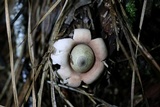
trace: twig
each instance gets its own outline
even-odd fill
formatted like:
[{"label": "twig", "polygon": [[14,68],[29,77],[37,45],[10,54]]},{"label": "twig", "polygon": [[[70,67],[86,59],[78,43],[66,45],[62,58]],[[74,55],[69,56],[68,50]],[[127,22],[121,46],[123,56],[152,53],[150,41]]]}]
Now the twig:
[{"label": "twig", "polygon": [[[145,98],[146,106],[148,106],[148,102],[145,96],[143,87],[141,79],[138,68],[136,61],[136,57],[135,57],[131,42],[133,35],[133,34],[129,25],[126,20],[127,18],[127,16],[122,5],[121,4],[122,3],[118,3],[120,4],[120,7],[122,11],[123,15],[122,13],[123,19],[122,18],[119,12],[118,11],[117,7],[115,5],[115,8],[119,22],[120,22],[120,25],[123,31],[127,41],[128,42],[131,53],[134,69],[132,70],[135,70],[138,78],[139,82],[140,83],[143,95],[144,100]],[[133,96],[131,96],[132,101],[131,102],[131,106],[133,106]],[[133,88],[135,87],[132,87],[132,92],[135,92],[133,91],[134,89]],[[134,82],[132,81],[132,83],[136,83]],[[133,94],[134,93],[130,94],[133,95]],[[136,79],[131,79],[134,80]],[[132,77],[134,77],[133,75]],[[128,27],[125,27],[126,26]]]},{"label": "twig", "polygon": [[60,95],[68,105],[70,107],[74,107],[70,102],[70,101],[66,99],[65,95],[61,92],[59,87],[55,85],[55,89],[57,90]]},{"label": "twig", "polygon": [[[143,3],[142,11],[140,20],[139,27],[138,38],[137,38],[139,42],[140,36],[141,31],[144,18],[146,8],[147,0],[144,0]],[[138,46],[137,44],[135,55],[137,58]]]},{"label": "twig", "polygon": [[[90,94],[79,88],[74,88],[60,84],[57,84],[53,82],[52,84],[54,84],[56,86],[70,90],[75,92],[80,93],[86,96],[95,104],[98,104],[93,100],[96,100],[104,104],[105,106],[110,107],[118,107],[114,105],[112,105],[110,104],[101,99],[95,97],[91,94]],[[51,84],[51,82],[49,81],[47,82]]]},{"label": "twig", "polygon": [[126,50],[120,40],[118,40],[118,42],[124,54],[128,60],[130,65],[132,69],[132,76],[131,89],[131,107],[133,107],[134,96],[134,92],[135,78],[135,69],[131,60],[131,59],[128,54]]},{"label": "twig", "polygon": [[66,16],[65,16],[67,12],[64,12],[68,9],[65,9],[71,5],[71,4],[67,2],[70,0],[66,0],[60,13],[55,23],[55,25],[52,31],[51,38],[50,36],[50,41],[51,43],[56,40],[57,37],[63,22],[64,22],[64,20]]},{"label": "twig", "polygon": [[[52,107],[57,107],[55,96],[54,84],[52,84],[51,85],[51,99]],[[53,70],[51,64],[52,66],[51,62],[49,62],[50,74],[50,79],[51,83],[53,83],[53,78],[54,80],[55,75],[53,75]]]},{"label": "twig", "polygon": [[15,78],[14,64],[13,51],[12,43],[11,32],[10,23],[10,19],[8,7],[8,0],[5,0],[5,9],[6,23],[7,30],[8,40],[9,47],[10,59],[11,72],[12,78],[12,83],[13,91],[15,106],[18,107],[19,107],[18,97],[17,96],[17,92]]},{"label": "twig", "polygon": [[44,81],[46,77],[46,76],[48,73],[48,62],[44,67],[42,76],[40,88],[38,92],[38,107],[41,107],[42,95],[43,91]]},{"label": "twig", "polygon": [[[31,31],[31,16],[32,10],[30,2],[28,2],[29,7],[29,11],[28,15],[29,13],[28,18],[28,42],[29,54],[32,66],[32,71],[33,73],[32,78],[34,78],[34,75],[35,69],[33,68],[35,64],[34,50],[33,41],[30,31]],[[33,80],[32,92],[33,106],[34,107],[36,107],[36,98],[35,91],[34,82]]]},{"label": "twig", "polygon": [[35,30],[33,29],[36,29],[39,24],[52,12],[57,6],[61,1],[62,0],[57,0],[51,7],[48,11],[40,20],[40,21],[37,22],[36,25],[35,25],[30,33],[31,33]]}]

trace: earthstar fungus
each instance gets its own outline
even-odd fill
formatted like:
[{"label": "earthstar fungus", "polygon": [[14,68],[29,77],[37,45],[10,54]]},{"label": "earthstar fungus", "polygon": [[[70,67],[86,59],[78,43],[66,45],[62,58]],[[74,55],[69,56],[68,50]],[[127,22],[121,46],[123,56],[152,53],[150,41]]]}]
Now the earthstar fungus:
[{"label": "earthstar fungus", "polygon": [[107,57],[107,50],[104,42],[102,38],[98,38],[91,40],[91,34],[89,30],[87,29],[75,29],[74,31],[73,40],[72,38],[68,38],[60,39],[54,43],[54,50],[55,50],[53,54],[51,54],[52,63],[54,64],[58,64],[60,65],[60,69],[57,70],[58,75],[59,75],[62,80],[62,83],[72,87],[79,87],[82,81],[87,84],[90,84],[96,80],[104,70],[104,65],[102,61]]}]

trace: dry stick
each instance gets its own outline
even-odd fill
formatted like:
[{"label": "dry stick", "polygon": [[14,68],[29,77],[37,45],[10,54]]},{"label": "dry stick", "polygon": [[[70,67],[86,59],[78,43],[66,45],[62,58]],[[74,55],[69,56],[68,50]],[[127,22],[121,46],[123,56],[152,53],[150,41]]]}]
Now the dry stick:
[{"label": "dry stick", "polygon": [[41,63],[35,73],[35,78],[32,77],[33,73],[32,71],[29,76],[30,77],[28,77],[26,82],[23,86],[22,91],[21,90],[18,100],[19,98],[20,106],[21,106],[25,99],[25,101],[27,101],[30,95],[31,90],[33,85],[33,81],[36,81],[39,74],[42,68],[45,63],[45,59],[48,55],[49,54],[45,54],[45,56],[43,58]]},{"label": "dry stick", "polygon": [[74,107],[68,99],[67,100],[64,94],[63,94],[58,86],[55,86],[55,88],[58,92],[60,95],[68,105],[70,107]]},{"label": "dry stick", "polygon": [[[138,46],[142,54],[149,60],[150,60],[152,65],[154,65],[154,66],[160,73],[160,67],[151,55],[145,47],[141,45],[141,43],[137,40],[135,36],[132,32],[130,26],[127,22],[126,19],[126,15],[124,11],[123,13],[123,14],[125,18],[124,19],[126,23],[126,27],[127,27],[130,34],[131,39],[135,46]],[[124,10],[123,7],[121,8]]]},{"label": "dry stick", "polygon": [[[30,75],[27,79],[27,80],[23,86],[22,90],[19,95],[19,99],[18,97],[19,101],[19,104],[21,107],[24,101],[24,97],[25,99],[26,93],[27,93],[30,86],[31,78],[31,73]],[[26,100],[27,102],[27,99]]]},{"label": "dry stick", "polygon": [[[52,107],[57,107],[55,96],[54,84],[51,84],[51,99]],[[52,63],[50,61],[49,65],[50,71],[50,79],[51,83],[53,83],[53,79],[55,79],[55,75],[51,74],[54,72],[52,68]]]},{"label": "dry stick", "polygon": [[[68,99],[66,99],[65,95],[61,92],[60,87],[55,84],[53,88],[55,88],[58,91],[59,94],[68,105],[69,107],[74,107],[72,104]],[[52,103],[52,105],[53,107],[56,107],[56,103],[54,103],[55,102],[55,96],[54,96],[54,99],[51,100],[54,100]],[[52,74],[53,71],[51,65],[50,65],[50,72],[51,72],[51,75],[54,75]],[[55,105],[55,106],[53,106],[53,105]],[[53,82],[53,81],[52,81]],[[52,83],[53,84],[53,83]],[[54,104],[53,103],[54,103]]]},{"label": "dry stick", "polygon": [[42,97],[43,90],[44,82],[44,81],[46,77],[47,72],[48,74],[48,69],[47,71],[43,71],[42,77],[41,80],[40,88],[38,92],[38,107],[41,107]]},{"label": "dry stick", "polygon": [[53,84],[54,84],[56,88],[57,86],[60,87],[65,88],[70,90],[73,91],[80,93],[86,96],[96,105],[96,103],[92,97],[94,97],[90,94],[89,94],[83,90],[82,90],[78,88],[77,89],[67,86],[60,84],[56,84],[53,82],[47,82]]},{"label": "dry stick", "polygon": [[[136,59],[135,59],[135,56],[132,55],[133,64],[134,64],[135,69],[139,82],[141,86],[143,97],[145,99],[145,102],[146,102],[146,106],[148,106],[148,102],[145,96],[145,94],[144,94],[143,84],[142,84],[141,78],[139,73],[138,66],[137,66]],[[124,33],[126,33],[125,35],[127,35],[126,37],[129,37],[129,35],[127,34],[127,30],[123,30]],[[134,85],[132,84],[132,90],[131,91],[134,92]],[[131,96],[132,100],[134,98],[134,96]],[[133,82],[134,79],[132,79],[132,83],[135,83],[135,82]],[[131,54],[133,54],[133,50],[132,50]],[[130,103],[133,104],[133,102]],[[131,94],[134,95],[134,94]],[[134,74],[133,74],[134,75]],[[133,77],[134,77],[134,76]],[[133,105],[132,106],[133,106]]]},{"label": "dry stick", "polygon": [[38,92],[38,107],[41,107],[42,95],[43,91],[44,81],[46,77],[46,76],[48,73],[48,62],[47,62],[44,67],[43,70],[43,72],[41,82],[40,88]]},{"label": "dry stick", "polygon": [[[69,0],[66,0],[63,6],[63,7],[55,23],[55,25],[54,27],[51,34],[50,41],[51,43],[56,40],[56,38],[60,30],[61,27],[66,17],[66,16],[65,16],[67,12],[65,13],[65,11],[67,10],[66,8],[67,8],[68,5],[70,4],[68,2]],[[65,10],[66,9],[66,10]],[[61,19],[61,20],[60,20]],[[52,45],[52,44],[51,45]]]},{"label": "dry stick", "polygon": [[48,11],[40,20],[40,21],[37,22],[36,25],[35,25],[30,33],[32,33],[34,29],[36,29],[39,24],[52,12],[58,5],[61,1],[62,0],[57,0],[51,7]]},{"label": "dry stick", "polygon": [[[138,40],[136,38],[132,32],[130,27],[126,20],[126,17],[124,13],[123,17],[124,15],[124,21],[127,28],[129,32],[129,35],[131,36],[129,36],[133,44],[136,46],[138,45],[138,46],[140,50],[144,55],[146,57],[148,57],[146,58],[150,60],[154,63],[151,63],[156,67],[159,72],[160,70],[160,68],[157,63],[146,49],[146,48],[142,46]],[[145,96],[145,95],[142,83],[141,78],[139,74],[139,71],[137,75],[141,86],[143,97],[146,103],[146,106],[148,107],[149,105],[146,97]]]},{"label": "dry stick", "polygon": [[[5,83],[5,84],[0,94],[0,102],[1,100],[5,94],[7,90],[7,89],[9,86],[11,80],[11,76],[10,74],[6,82]],[[8,100],[8,99],[7,98],[7,100]]]},{"label": "dry stick", "polygon": [[121,9],[124,11],[122,11],[123,15],[124,18],[123,18],[125,22],[127,28],[130,34],[131,39],[134,45],[139,47],[140,52],[145,56],[146,59],[147,57],[147,60],[150,60],[152,65],[154,65],[154,66],[160,73],[160,67],[155,60],[144,46],[142,46],[142,45],[137,39],[133,33],[132,33],[130,25],[128,24],[126,19],[127,19],[126,13],[125,12],[122,6],[121,5]]},{"label": "dry stick", "polygon": [[[130,48],[132,59],[135,70],[140,84],[141,86],[143,96],[144,100],[145,98],[146,106],[148,106],[148,102],[145,96],[143,87],[141,79],[138,68],[136,61],[136,59],[134,55],[134,51],[133,50],[130,39],[131,39],[129,35],[131,35],[132,31],[131,32],[130,27],[128,27],[126,28],[123,24],[125,23],[127,26],[128,24],[126,20],[127,17],[122,5],[121,4],[120,2],[119,5],[120,3],[120,7],[122,11],[123,15],[123,20],[122,18],[116,7],[115,5],[115,7],[118,17],[120,24],[121,27],[123,31],[125,36]],[[133,97],[134,93],[134,84],[132,84],[132,90],[131,88],[132,93],[131,96],[132,94],[131,98],[132,102],[131,100],[131,106],[133,106],[133,101],[134,95]],[[133,81],[136,80],[132,78],[132,83],[136,83]],[[132,77],[134,77],[134,72],[133,75]],[[123,21],[124,18],[124,23]]]},{"label": "dry stick", "polygon": [[[37,80],[39,74],[42,68],[43,67],[41,63],[37,70],[36,70],[34,78],[33,77],[31,77],[31,80],[29,81],[29,83],[30,84],[27,90],[29,92],[25,93],[26,95],[25,98],[27,101],[30,95],[32,88],[33,87],[34,83]],[[33,73],[31,75],[33,75]],[[43,61],[42,61],[43,62]],[[31,83],[31,84],[30,83]]]},{"label": "dry stick", "polygon": [[24,85],[23,89],[26,89],[25,92],[21,92],[21,97],[19,98],[21,101],[21,105],[22,103],[22,102],[24,99],[25,97],[25,100],[28,100],[29,96],[30,96],[31,90],[34,84],[34,81],[36,81],[41,70],[43,66],[43,65],[48,64],[46,62],[46,58],[47,60],[50,56],[50,53],[46,53],[43,58],[40,65],[39,66],[35,73],[34,79],[32,76],[33,74],[34,76],[33,72],[32,72],[27,80],[26,84]]},{"label": "dry stick", "polygon": [[32,87],[33,87],[33,80],[34,82],[35,80],[36,81],[39,74],[43,66],[41,64],[38,68],[38,70],[36,70],[35,76],[34,81],[33,79],[32,77],[33,73],[34,72],[31,73],[27,79],[26,83],[24,84],[21,93],[20,91],[19,99],[18,97],[20,104],[19,102],[20,106],[23,104],[24,100],[27,101],[30,95]]},{"label": "dry stick", "polygon": [[[23,43],[22,46],[22,48],[20,52],[20,56],[16,61],[14,66],[14,70],[16,74],[16,79],[15,77],[16,83],[17,84],[20,74],[22,70],[24,64],[21,64],[22,59],[24,52],[25,43]],[[6,106],[7,107],[11,105],[11,101],[10,101],[12,98],[12,88],[10,85],[9,91],[8,91],[10,96],[11,97],[7,99]],[[8,78],[6,85],[5,83],[6,89],[9,85],[11,80],[11,74]],[[4,88],[4,90],[5,90],[5,89]]]},{"label": "dry stick", "polygon": [[28,15],[29,13],[28,17],[29,15],[28,20],[28,42],[29,54],[32,66],[33,66],[35,61],[34,52],[34,47],[33,49],[34,45],[33,47],[33,41],[31,33],[30,34],[31,28],[31,13],[32,11],[30,3],[29,4],[29,11]]},{"label": "dry stick", "polygon": [[36,107],[36,97],[34,84],[33,83],[32,90],[32,95],[33,107]]},{"label": "dry stick", "polygon": [[[139,42],[141,30],[144,18],[145,11],[147,2],[147,0],[144,0],[142,10],[140,21],[139,28],[138,36],[138,40]],[[132,83],[136,84],[135,83],[135,72],[133,72],[132,81]],[[136,47],[135,58],[137,58],[138,46],[138,44]],[[135,86],[132,86],[133,88],[131,89],[134,94],[134,87]],[[134,104],[133,100],[131,103],[132,106],[130,107],[133,107],[133,102]],[[134,95],[131,95],[132,99],[134,98]]]},{"label": "dry stick", "polygon": [[[59,0],[54,4],[53,5],[49,10],[41,19],[36,25],[32,31],[29,33],[32,33],[35,28],[46,18],[46,16],[50,14],[52,10],[54,10],[56,7],[61,1],[62,0]],[[33,76],[35,77],[30,80],[34,79],[33,80],[30,86],[33,87],[35,79],[36,80],[38,76],[38,74],[39,74],[42,67],[42,65],[40,65],[37,71],[35,72],[37,73],[31,73],[36,76]],[[25,92],[26,95],[26,99],[28,99],[31,91],[31,87],[30,89],[29,86],[26,92],[28,91],[27,95]],[[24,97],[25,97],[25,96],[21,96]],[[27,84],[26,83],[26,85],[27,85]]]},{"label": "dry stick", "polygon": [[[147,52],[150,52],[154,51],[159,48],[160,48],[160,44],[154,47]],[[121,60],[116,61],[119,63],[126,61],[127,61],[129,60],[125,58]],[[140,52],[137,56],[138,58],[138,56],[142,56],[142,54]],[[130,57],[130,59],[131,59],[131,58]]]},{"label": "dry stick", "polygon": [[[65,8],[69,7],[69,0],[66,0],[60,13],[56,21],[55,25],[53,29],[53,31],[51,35],[50,40],[51,43],[55,41],[57,36],[64,21],[65,17],[65,14],[68,13],[64,11],[68,10]],[[65,97],[63,94],[63,92],[62,94],[59,88],[60,87],[54,86],[52,86],[51,87],[52,90],[50,91],[54,90],[54,87],[55,87],[55,88],[59,93],[64,100],[70,107],[74,107]],[[54,95],[51,95],[52,99],[52,106],[55,106],[56,107],[55,96],[56,95],[52,96]],[[50,92],[52,93],[54,92]],[[52,77],[51,78],[52,80]]]},{"label": "dry stick", "polygon": [[[34,65],[35,61],[34,53],[34,49],[33,46],[34,48],[33,44],[33,40],[30,31],[31,33],[31,14],[32,10],[30,2],[28,2],[29,7],[29,11],[28,15],[29,13],[28,18],[28,42],[29,54],[32,66],[32,71],[33,73],[32,78],[34,78],[35,70],[34,68],[35,64]],[[35,93],[34,80],[33,83],[32,92],[32,96],[33,100],[32,98],[33,102],[33,107],[36,107],[36,97]]]},{"label": "dry stick", "polygon": [[[31,72],[33,73],[30,75],[34,75],[35,74],[35,78],[31,78],[33,77],[30,78],[32,79],[28,78],[26,83],[23,88],[24,90],[25,88],[25,91],[21,93],[19,98],[21,101],[20,105],[21,104],[22,104],[23,101],[25,96],[26,96],[26,101],[28,99],[31,91],[31,88],[28,87],[32,87],[34,85],[34,81],[37,79],[38,75],[39,74],[42,67],[42,65],[40,65],[37,72],[36,73]],[[54,10],[56,6],[60,3],[61,0],[58,0],[49,10],[41,19],[36,25],[32,31],[29,31],[28,35],[29,34],[32,32],[33,32],[34,29],[46,18],[48,14],[50,14],[52,10]],[[31,85],[30,83],[31,81],[29,80],[33,80],[32,83]],[[27,92],[28,90],[28,94]]]},{"label": "dry stick", "polygon": [[[117,64],[118,63],[124,62],[129,60],[126,58],[124,58],[122,59],[117,60]],[[139,57],[143,55],[140,53],[136,55],[138,56],[136,57]],[[149,50],[149,52],[151,52],[155,50],[156,49],[153,49]],[[160,47],[155,46],[158,48]],[[130,58],[131,60],[131,57]]]},{"label": "dry stick", "polygon": [[[132,82],[131,87],[131,107],[135,106],[133,105],[134,101],[134,93],[135,79],[135,72],[137,72],[137,76],[139,77],[140,84],[142,84],[139,72],[138,67],[136,61],[136,60],[133,49],[129,36],[126,34],[125,35],[126,39],[129,45],[129,46],[131,53],[131,58],[133,62],[133,66],[132,71],[133,69],[132,76],[132,80],[131,84]],[[127,30],[123,30],[125,31]],[[123,28],[122,27],[122,29],[123,29]],[[125,33],[126,33],[127,32],[125,32]]]},{"label": "dry stick", "polygon": [[17,96],[17,92],[15,80],[14,64],[13,55],[13,51],[12,42],[11,35],[10,20],[8,6],[8,2],[9,1],[5,0],[5,9],[6,23],[7,30],[8,40],[9,47],[10,59],[10,63],[11,69],[12,81],[13,91],[15,106],[18,107],[19,107],[18,97]]},{"label": "dry stick", "polygon": [[135,83],[135,68],[133,66],[132,70],[133,68],[132,74],[131,87],[131,107],[134,107],[134,95]]},{"label": "dry stick", "polygon": [[[132,66],[130,62],[130,64],[132,68],[133,71],[132,72],[131,89],[131,107],[135,106],[134,105],[134,95],[135,81],[135,75],[137,72],[137,75],[139,79],[139,81],[141,85],[142,89],[142,93],[144,93],[143,90],[143,88],[140,76],[138,68],[136,61],[136,57],[134,56],[134,52],[132,47],[130,39],[127,35],[127,34],[123,28],[122,28],[127,41],[129,45],[129,47],[131,51],[131,58],[133,62],[133,64]],[[125,12],[121,4],[120,5],[123,12],[124,15],[125,13]]]},{"label": "dry stick", "polygon": [[[46,59],[45,55],[43,59],[42,60],[42,64],[37,68],[39,69],[37,69],[35,74],[32,72],[28,78],[24,86],[23,85],[23,90],[25,90],[21,92],[19,97],[20,103],[21,106],[24,100],[25,97],[25,100],[28,100],[31,90],[32,85],[33,87],[33,82],[36,81],[37,78],[43,66],[41,65],[44,64],[43,61],[45,57]],[[31,75],[35,75],[35,76],[33,79]],[[46,55],[48,56],[47,53]],[[65,0],[67,1],[69,0]]]},{"label": "dry stick", "polygon": [[132,69],[132,78],[131,91],[131,107],[133,107],[134,96],[134,92],[135,78],[135,69],[131,60],[131,59],[128,54],[126,50],[120,40],[118,40],[118,42],[124,54],[128,60],[130,65]]},{"label": "dry stick", "polygon": [[[55,91],[53,83],[51,86],[51,99],[52,107],[57,107],[55,96]],[[53,77],[51,69],[50,71],[50,79],[52,83],[53,81]]]},{"label": "dry stick", "polygon": [[[68,105],[70,107],[74,107],[69,100],[66,99],[65,95],[61,92],[60,87],[59,87],[56,85],[52,84],[51,89],[51,91],[54,91],[54,88],[57,90],[60,95]],[[52,92],[50,93],[54,95],[51,95],[52,101],[52,105],[53,107],[57,107],[56,103],[55,96],[54,92]],[[51,73],[50,74],[52,80],[51,81],[53,84],[53,73],[52,75],[53,72],[51,64],[51,63],[48,59],[49,68]]]},{"label": "dry stick", "polygon": [[[151,55],[147,49],[143,46],[142,45],[136,38],[130,29],[129,28],[130,35],[131,33],[131,38],[132,42],[136,45],[138,45],[140,51],[145,57],[146,58],[151,61],[151,64],[155,66],[154,67],[160,72],[160,67],[153,57]],[[130,27],[127,23],[127,27],[130,28]]]},{"label": "dry stick", "polygon": [[[144,18],[146,8],[147,0],[144,0],[142,10],[140,21],[139,26],[138,38],[137,38],[139,42],[140,36],[141,31]],[[136,51],[135,56],[137,57],[138,48],[138,44],[136,47]]]},{"label": "dry stick", "polygon": [[92,31],[93,30],[95,30],[94,22],[92,18],[91,9],[89,8],[87,8],[88,12],[87,10],[88,14],[88,16],[90,20],[91,24]]},{"label": "dry stick", "polygon": [[[52,83],[50,84],[54,84],[56,88],[58,86],[59,87],[67,89],[78,93],[82,94],[86,96],[95,104],[96,104],[96,101],[94,100],[96,100],[102,103],[107,107],[116,107],[118,106],[110,105],[110,104],[106,102],[101,99],[95,97],[91,94],[90,94],[83,90],[79,88],[74,88],[60,84]],[[50,83],[49,80],[48,83]]]},{"label": "dry stick", "polygon": [[[139,77],[140,84],[141,82],[141,80],[139,74],[138,68],[134,54],[132,45],[130,39],[124,29],[123,26],[122,26],[121,26],[127,41],[131,52],[131,56],[132,62],[130,59],[129,62],[132,69],[132,74],[131,89],[131,107],[135,106],[134,105],[134,93],[135,79],[135,72],[137,72],[137,76]],[[117,37],[116,41],[117,40],[119,45],[121,45],[121,47],[126,57],[129,59],[129,57],[125,49],[120,41],[118,37]],[[121,4],[119,3],[122,10],[122,13],[125,14],[125,12]],[[117,7],[116,9],[117,15],[119,15],[118,10],[117,12]],[[118,35],[116,28],[115,30],[117,35]],[[121,24],[122,25],[122,22],[120,22]]]}]

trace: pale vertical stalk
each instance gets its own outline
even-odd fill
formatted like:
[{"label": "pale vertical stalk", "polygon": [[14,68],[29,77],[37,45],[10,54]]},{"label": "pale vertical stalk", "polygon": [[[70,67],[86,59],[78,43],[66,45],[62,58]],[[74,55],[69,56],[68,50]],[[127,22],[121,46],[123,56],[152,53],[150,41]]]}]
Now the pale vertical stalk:
[{"label": "pale vertical stalk", "polygon": [[44,83],[45,78],[46,74],[45,70],[42,75],[41,83],[40,88],[38,92],[38,107],[41,107],[42,100],[42,96]]},{"label": "pale vertical stalk", "polygon": [[[139,42],[141,31],[144,18],[146,8],[147,2],[147,0],[144,0],[143,3],[143,5],[140,19],[139,28],[138,37],[137,38],[138,42]],[[135,84],[135,74],[133,71],[132,79],[132,83]],[[138,44],[136,47],[135,58],[137,58],[138,46],[139,48]],[[134,94],[134,86],[132,86],[131,90]],[[131,107],[133,107],[133,103],[135,102],[131,102]],[[131,95],[131,99],[134,98],[134,95]],[[145,98],[146,102],[149,102],[146,100]],[[143,93],[144,93],[144,92],[143,91]],[[148,107],[148,104],[147,105]]]},{"label": "pale vertical stalk", "polygon": [[10,23],[10,19],[8,7],[8,2],[9,1],[5,0],[5,11],[6,23],[7,31],[8,39],[9,49],[10,59],[11,73],[12,81],[13,93],[15,105],[17,107],[19,107],[18,97],[17,96],[17,92],[15,80],[15,76],[14,65],[13,50],[12,43],[11,32]]},{"label": "pale vertical stalk", "polygon": [[135,82],[135,69],[133,67],[132,73],[132,77],[131,90],[131,107],[134,107],[134,94]]},{"label": "pale vertical stalk", "polygon": [[30,4],[29,5],[29,13],[28,17],[29,15],[28,20],[28,42],[29,54],[32,66],[34,65],[34,51],[33,46],[34,48],[33,43],[31,32],[31,9],[32,11]]},{"label": "pale vertical stalk", "polygon": [[55,78],[55,74],[53,77],[53,72],[54,72],[52,68],[52,63],[50,61],[49,66],[50,70],[50,74],[51,88],[51,99],[52,107],[57,107],[55,95],[55,91],[53,82],[53,78]]},{"label": "pale vertical stalk", "polygon": [[[137,38],[139,42],[140,36],[141,31],[144,18],[146,8],[147,2],[147,0],[144,0],[142,9],[140,21],[139,26],[138,38]],[[137,58],[138,45],[137,45],[136,49],[136,53],[135,54]]]},{"label": "pale vertical stalk", "polygon": [[31,34],[31,9],[32,11],[31,6],[29,1],[29,12],[28,17],[29,15],[28,20],[28,45],[30,60],[31,60],[32,70],[33,74],[32,72],[33,76],[32,74],[33,83],[32,87],[33,85],[32,90],[32,95],[33,107],[36,107],[36,97],[35,93],[34,80],[34,73],[35,75],[34,71],[35,73],[34,65],[35,59],[34,55],[34,51],[33,40]]},{"label": "pale vertical stalk", "polygon": [[33,84],[32,91],[32,97],[33,103],[33,107],[36,107],[36,99],[35,88]]}]

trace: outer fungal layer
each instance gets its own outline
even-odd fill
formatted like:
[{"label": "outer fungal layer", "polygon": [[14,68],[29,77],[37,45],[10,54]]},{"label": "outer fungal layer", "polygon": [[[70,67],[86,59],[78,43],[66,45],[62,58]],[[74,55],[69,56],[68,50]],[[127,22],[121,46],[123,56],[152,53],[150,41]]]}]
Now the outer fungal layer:
[{"label": "outer fungal layer", "polygon": [[104,69],[104,66],[103,61],[107,56],[107,50],[104,42],[102,38],[98,38],[91,40],[91,34],[89,30],[87,29],[75,29],[74,32],[73,39],[69,38],[61,39],[55,42],[54,45],[55,51],[51,56],[53,64],[59,64],[61,69],[57,70],[58,76],[62,79],[61,82],[62,83],[72,87],[79,87],[82,81],[87,84],[90,84],[94,82],[102,73]]}]

